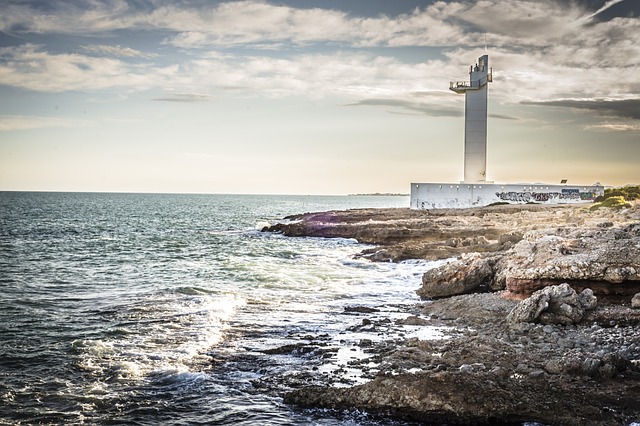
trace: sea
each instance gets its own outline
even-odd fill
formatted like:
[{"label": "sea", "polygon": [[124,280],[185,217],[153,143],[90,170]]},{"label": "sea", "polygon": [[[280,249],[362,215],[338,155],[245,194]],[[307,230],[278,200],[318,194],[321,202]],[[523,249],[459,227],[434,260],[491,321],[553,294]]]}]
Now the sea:
[{"label": "sea", "polygon": [[[304,212],[375,207],[408,207],[408,196],[325,196],[0,192],[0,425],[60,424],[175,425],[365,425],[409,424],[364,412],[299,408],[283,403],[283,393],[307,384],[327,383],[331,386],[351,386],[372,379],[349,367],[349,361],[369,357],[361,342],[367,340],[443,337],[436,327],[392,326],[414,312],[421,274],[435,264],[418,260],[399,263],[371,262],[356,255],[367,247],[351,239],[295,238],[260,231],[265,226],[282,220],[285,216]],[[375,318],[386,319],[389,328],[366,333],[356,326]],[[323,348],[322,356],[304,347],[313,343]]]}]

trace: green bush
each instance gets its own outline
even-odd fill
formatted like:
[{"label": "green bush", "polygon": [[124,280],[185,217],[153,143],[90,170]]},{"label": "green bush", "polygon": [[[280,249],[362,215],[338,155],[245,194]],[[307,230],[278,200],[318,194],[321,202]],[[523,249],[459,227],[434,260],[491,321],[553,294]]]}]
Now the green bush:
[{"label": "green bush", "polygon": [[625,186],[627,187],[613,188],[605,189],[605,194],[596,198],[595,202],[602,202],[610,198],[621,197],[626,201],[632,201],[640,198],[640,186]]},{"label": "green bush", "polygon": [[593,211],[599,209],[600,207],[604,207],[616,209],[631,207],[631,204],[628,203],[623,196],[614,196],[607,198],[603,201],[595,204],[589,208]]}]

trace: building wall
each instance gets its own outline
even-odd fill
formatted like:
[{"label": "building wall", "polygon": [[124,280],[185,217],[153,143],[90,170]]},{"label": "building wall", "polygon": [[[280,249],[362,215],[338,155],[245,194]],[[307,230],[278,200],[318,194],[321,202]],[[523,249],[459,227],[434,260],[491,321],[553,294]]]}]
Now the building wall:
[{"label": "building wall", "polygon": [[484,206],[499,202],[507,202],[513,204],[523,204],[531,202],[543,204],[555,204],[576,203],[593,201],[597,196],[604,194],[604,187],[599,185],[584,186],[580,185],[515,184],[492,184],[484,183],[470,184],[465,182],[457,184],[445,183],[411,183],[411,208],[416,209],[447,208],[464,208]]}]

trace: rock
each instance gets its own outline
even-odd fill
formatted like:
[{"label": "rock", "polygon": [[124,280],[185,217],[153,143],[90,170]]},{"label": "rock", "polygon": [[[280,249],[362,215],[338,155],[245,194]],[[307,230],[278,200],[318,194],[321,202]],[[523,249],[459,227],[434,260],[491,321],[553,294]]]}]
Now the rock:
[{"label": "rock", "polygon": [[469,373],[473,372],[473,368],[471,365],[467,364],[464,364],[459,367],[459,371],[463,373]]},{"label": "rock", "polygon": [[590,288],[585,288],[578,296],[578,301],[584,310],[594,310],[597,306],[597,297],[595,297],[593,292]]},{"label": "rock", "polygon": [[397,324],[415,326],[420,326],[429,325],[432,323],[431,322],[423,318],[418,317],[418,316],[413,315],[401,320],[397,320],[396,322]]},{"label": "rock", "polygon": [[344,312],[347,313],[372,313],[379,312],[379,309],[363,306],[348,306],[344,308]]},{"label": "rock", "polygon": [[519,295],[525,297],[546,286],[569,282],[578,292],[588,286],[596,294],[610,296],[630,296],[640,291],[640,237],[636,235],[635,228],[603,227],[595,225],[590,227],[531,230],[525,233],[522,240],[513,247],[512,251],[495,265],[496,274],[495,281],[502,284],[515,297]]},{"label": "rock", "polygon": [[[367,370],[369,382],[348,388],[338,375],[346,373],[343,368],[319,380],[320,387],[300,381],[288,383],[285,393],[279,387],[274,395],[284,395],[284,401],[305,406],[363,410],[429,424],[521,424],[529,422],[570,426],[630,424],[640,418],[640,403],[636,397],[640,386],[640,309],[628,307],[632,296],[640,300],[640,205],[621,213],[602,209],[591,213],[582,207],[500,206],[470,210],[412,211],[406,209],[360,210],[311,214],[292,218],[287,227],[270,230],[292,235],[307,235],[319,237],[345,237],[376,245],[366,257],[373,260],[436,259],[458,259],[423,276],[424,297],[434,298],[420,307],[420,313],[434,325],[444,325],[452,339],[388,341],[361,339],[358,344],[372,357],[350,363],[349,368],[363,368],[373,362],[380,366]],[[311,362],[325,358],[330,348],[319,347],[307,354],[311,344],[276,349],[295,356],[301,354]],[[380,320],[363,319],[352,331],[374,331]],[[506,290],[510,292],[462,294],[444,298],[447,293],[470,292],[488,284],[490,290]],[[423,318],[413,315],[396,323],[419,324]],[[530,297],[519,304],[514,300]],[[622,299],[626,303],[609,305]]]},{"label": "rock", "polygon": [[563,365],[561,361],[557,359],[553,359],[548,361],[545,365],[544,370],[549,373],[552,374],[561,374],[563,371],[564,366]]},{"label": "rock", "polygon": [[631,301],[631,307],[635,309],[640,309],[640,293],[638,293],[634,295]]},{"label": "rock", "polygon": [[290,344],[274,348],[261,350],[261,352],[265,354],[287,354],[298,355],[307,354],[312,352],[318,349],[318,346],[309,345],[302,343],[295,344]]},{"label": "rock", "polygon": [[640,290],[640,205],[618,213],[609,209],[590,213],[579,206],[520,205],[516,206],[497,206],[469,209],[416,210],[406,209],[362,209],[309,213],[285,218],[283,222],[264,228],[264,232],[279,232],[289,236],[300,236],[352,238],[376,247],[364,249],[359,256],[378,261],[400,261],[410,259],[448,259],[466,255],[490,253],[494,275],[486,281],[493,292],[507,288],[513,299],[521,299],[546,286],[569,282],[578,292],[588,286],[598,296],[630,298]]},{"label": "rock", "polygon": [[468,293],[491,280],[493,274],[493,270],[491,262],[488,258],[477,254],[469,256],[463,256],[462,258],[425,272],[422,279],[422,286],[416,293],[423,298],[435,298],[446,297]]},{"label": "rock", "polygon": [[[508,314],[507,319],[508,323],[537,322],[544,324],[559,324],[564,325],[577,324],[582,320],[585,310],[579,300],[578,294],[566,283],[560,285],[547,287],[534,293],[531,297],[522,301]],[[592,302],[588,291],[584,297],[588,306],[591,306]]]},{"label": "rock", "polygon": [[600,367],[602,363],[601,360],[593,358],[586,358],[582,363],[582,371],[585,375],[592,376],[592,377],[597,375]]},{"label": "rock", "polygon": [[521,233],[509,233],[507,234],[503,234],[499,236],[498,241],[499,244],[513,243],[513,244],[517,243],[522,240],[523,236]]},{"label": "rock", "polygon": [[537,369],[535,370],[534,370],[529,373],[529,377],[533,379],[540,379],[544,377],[545,376],[545,372],[543,370]]},{"label": "rock", "polygon": [[510,323],[520,323],[527,322],[531,323],[535,322],[542,312],[549,307],[549,295],[542,291],[538,291],[528,298],[524,300],[514,307],[512,311],[508,315],[506,320]]}]

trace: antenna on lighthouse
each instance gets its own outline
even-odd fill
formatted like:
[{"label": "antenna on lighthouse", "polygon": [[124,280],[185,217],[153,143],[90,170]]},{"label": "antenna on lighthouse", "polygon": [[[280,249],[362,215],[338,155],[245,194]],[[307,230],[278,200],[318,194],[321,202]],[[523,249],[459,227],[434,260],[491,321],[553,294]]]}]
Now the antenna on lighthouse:
[{"label": "antenna on lighthouse", "polygon": [[485,53],[487,53],[487,34],[484,35],[485,47]]}]

